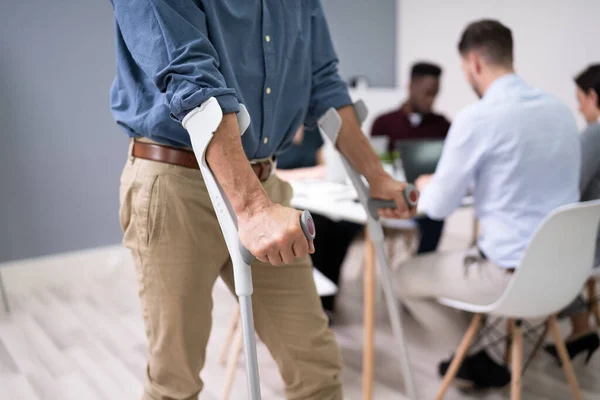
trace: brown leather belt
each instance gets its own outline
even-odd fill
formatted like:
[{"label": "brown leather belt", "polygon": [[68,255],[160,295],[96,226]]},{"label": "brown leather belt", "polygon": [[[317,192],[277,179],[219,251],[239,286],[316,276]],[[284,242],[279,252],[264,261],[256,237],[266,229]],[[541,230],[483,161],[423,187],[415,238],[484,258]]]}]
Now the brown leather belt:
[{"label": "brown leather belt", "polygon": [[[194,153],[192,151],[170,147],[152,143],[134,141],[132,152],[132,156],[148,160],[170,164],[192,169],[200,169]],[[262,182],[266,181],[270,176],[274,169],[274,163],[272,159],[268,159],[255,162],[251,162],[251,166],[258,179]]]}]

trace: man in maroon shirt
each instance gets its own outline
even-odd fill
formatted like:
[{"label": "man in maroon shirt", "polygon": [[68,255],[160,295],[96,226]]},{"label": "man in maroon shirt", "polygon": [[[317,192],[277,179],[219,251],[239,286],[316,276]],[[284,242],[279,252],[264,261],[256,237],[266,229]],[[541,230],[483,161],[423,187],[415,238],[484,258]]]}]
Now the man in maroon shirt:
[{"label": "man in maroon shirt", "polygon": [[390,138],[389,147],[390,151],[394,149],[394,141],[401,139],[405,140],[426,139],[441,139],[445,138],[451,123],[442,115],[432,113],[432,106],[439,91],[441,68],[433,64],[420,62],[413,65],[411,71],[411,78],[409,86],[409,96],[407,100],[398,110],[382,115],[376,119],[372,128],[372,136],[386,136]]},{"label": "man in maroon shirt", "polygon": [[[393,152],[396,140],[441,139],[445,139],[451,123],[442,115],[436,114],[432,111],[433,104],[439,91],[441,70],[439,66],[430,63],[420,62],[413,65],[411,69],[411,78],[409,86],[409,97],[398,110],[382,115],[375,120],[372,129],[371,136],[389,136],[389,150]],[[436,250],[443,230],[444,221],[432,220],[426,217],[421,217],[416,220],[419,225],[421,235],[421,239],[417,253],[424,253]]]}]

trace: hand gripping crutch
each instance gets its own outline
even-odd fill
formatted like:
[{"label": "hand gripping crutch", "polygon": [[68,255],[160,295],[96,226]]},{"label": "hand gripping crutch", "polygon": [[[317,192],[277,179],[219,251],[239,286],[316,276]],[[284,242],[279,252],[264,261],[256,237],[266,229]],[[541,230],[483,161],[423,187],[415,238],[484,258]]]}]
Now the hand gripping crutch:
[{"label": "hand gripping crutch", "polygon": [[[346,171],[357,192],[360,201],[364,207],[367,214],[367,221],[369,232],[377,253],[377,259],[389,316],[394,336],[399,349],[399,357],[403,371],[405,384],[410,400],[416,400],[416,396],[407,348],[404,338],[401,317],[397,300],[394,294],[388,260],[385,253],[383,229],[377,211],[381,208],[395,208],[395,202],[388,200],[373,199],[369,197],[369,191],[361,177],[353,168],[344,155],[340,153]],[[335,148],[337,139],[342,123],[341,118],[336,110],[331,108],[318,121],[319,128],[324,136],[328,138]],[[410,207],[417,206],[418,194],[414,186],[408,185],[404,192],[404,198]],[[367,116],[367,108],[361,100],[353,105],[360,124]]]},{"label": "hand gripping crutch", "polygon": [[[225,194],[213,175],[206,161],[205,153],[210,142],[222,119],[223,114],[217,100],[213,97],[189,113],[182,122],[183,126],[187,129],[191,139],[192,146],[222,231],[233,264],[235,290],[239,300],[239,304],[246,361],[246,372],[249,396],[250,400],[261,400],[260,386],[252,306],[252,297],[253,290],[251,270],[250,266],[255,257],[239,242],[235,214]],[[304,211],[301,216],[300,223],[305,236],[309,239],[315,239],[315,228],[313,220],[308,211]],[[250,117],[245,107],[240,103],[240,111],[237,115],[241,134],[246,130],[250,122]]]}]

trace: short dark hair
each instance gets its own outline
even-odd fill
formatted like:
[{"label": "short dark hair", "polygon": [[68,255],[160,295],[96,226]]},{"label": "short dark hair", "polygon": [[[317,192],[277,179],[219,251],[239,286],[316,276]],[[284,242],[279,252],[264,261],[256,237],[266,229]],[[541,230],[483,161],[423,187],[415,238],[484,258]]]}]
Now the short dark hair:
[{"label": "short dark hair", "polygon": [[432,63],[424,62],[418,62],[413,64],[411,68],[411,79],[426,76],[432,76],[438,78],[441,76],[442,70],[438,65]]},{"label": "short dark hair", "polygon": [[460,54],[464,56],[469,52],[473,50],[478,51],[490,64],[506,66],[512,65],[513,61],[513,40],[511,30],[496,20],[480,20],[471,23],[467,26],[461,37],[458,47]]},{"label": "short dark hair", "polygon": [[598,105],[600,108],[600,64],[593,64],[589,66],[582,72],[575,77],[575,82],[578,87],[587,94],[592,88],[598,95]]}]

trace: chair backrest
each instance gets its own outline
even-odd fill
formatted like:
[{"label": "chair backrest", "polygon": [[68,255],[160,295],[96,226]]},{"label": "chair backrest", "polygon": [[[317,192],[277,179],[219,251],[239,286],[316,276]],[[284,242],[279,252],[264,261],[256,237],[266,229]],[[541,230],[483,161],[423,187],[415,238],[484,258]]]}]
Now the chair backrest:
[{"label": "chair backrest", "polygon": [[561,207],[552,212],[540,225],[529,244],[513,278],[500,299],[492,307],[491,314],[506,315],[525,318],[546,316],[557,312],[569,304],[580,292],[590,273],[593,265],[598,227],[600,222],[600,201],[582,202]]}]

